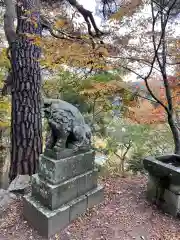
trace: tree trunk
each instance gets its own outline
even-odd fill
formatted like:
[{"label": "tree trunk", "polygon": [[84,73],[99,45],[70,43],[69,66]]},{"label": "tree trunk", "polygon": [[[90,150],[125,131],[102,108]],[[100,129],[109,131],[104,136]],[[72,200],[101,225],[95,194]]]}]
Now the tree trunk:
[{"label": "tree trunk", "polygon": [[11,44],[11,53],[12,75],[12,111],[11,134],[11,142],[12,146],[11,153],[11,163],[9,177],[11,182],[18,174],[24,175],[26,174],[31,175],[37,172],[39,157],[42,151],[42,132],[41,109],[41,98],[40,94],[41,82],[41,77],[39,60],[41,51],[39,47],[34,44],[33,40],[34,39],[24,35],[26,34],[41,35],[40,13],[37,4],[37,0],[24,0],[18,1],[17,10],[17,15],[18,23],[16,32],[17,34],[17,40]]},{"label": "tree trunk", "polygon": [[168,114],[168,122],[173,135],[173,137],[175,148],[174,153],[175,151],[175,153],[180,155],[180,131],[174,119],[172,114]]}]

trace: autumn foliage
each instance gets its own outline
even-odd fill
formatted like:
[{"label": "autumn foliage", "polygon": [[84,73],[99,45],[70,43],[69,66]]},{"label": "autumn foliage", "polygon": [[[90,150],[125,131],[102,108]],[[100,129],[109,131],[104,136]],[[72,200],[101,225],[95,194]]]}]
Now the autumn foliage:
[{"label": "autumn foliage", "polygon": [[[130,108],[129,109],[126,116],[135,122],[136,122],[140,124],[146,123],[144,124],[156,124],[165,123],[167,118],[167,116],[165,112],[163,107],[159,104],[154,104],[150,101],[146,99],[140,99],[139,97],[139,106],[134,107]],[[180,85],[178,79],[175,77],[170,76],[169,79],[168,77],[170,88],[171,86],[173,105],[175,110],[177,110],[179,106],[180,102]],[[159,97],[160,101],[166,105],[167,105],[167,101],[165,96],[164,87],[160,87],[159,90]]]}]

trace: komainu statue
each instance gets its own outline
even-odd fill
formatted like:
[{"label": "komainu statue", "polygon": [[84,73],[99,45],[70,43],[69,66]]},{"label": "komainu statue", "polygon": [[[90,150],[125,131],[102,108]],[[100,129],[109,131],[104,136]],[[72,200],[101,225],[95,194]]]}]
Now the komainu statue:
[{"label": "komainu statue", "polygon": [[91,145],[91,131],[89,126],[85,122],[84,118],[80,112],[76,107],[69,103],[62,100],[56,99],[43,99],[43,108],[44,116],[48,122],[48,132],[45,149],[55,149],[57,150],[72,149],[76,151],[83,149],[89,149]]}]

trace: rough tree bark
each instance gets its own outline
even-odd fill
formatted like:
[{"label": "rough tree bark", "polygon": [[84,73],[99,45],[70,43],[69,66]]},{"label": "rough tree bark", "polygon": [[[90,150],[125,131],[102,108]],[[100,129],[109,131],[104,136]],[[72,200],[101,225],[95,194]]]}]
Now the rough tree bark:
[{"label": "rough tree bark", "polygon": [[[41,109],[41,98],[40,94],[41,82],[40,65],[38,60],[40,57],[40,48],[33,43],[33,38],[26,35],[26,34],[41,35],[42,30],[41,28],[40,19],[39,0],[18,0],[16,6],[16,11],[13,10],[13,4],[12,0],[6,0],[6,11],[4,17],[4,28],[9,45],[10,51],[10,59],[12,67],[12,83],[11,87],[12,105],[11,139],[11,163],[9,177],[11,182],[18,174],[24,175],[25,174],[31,175],[37,172],[39,156],[42,151],[42,132]],[[17,16],[17,25],[16,32],[14,29],[14,12]]]}]

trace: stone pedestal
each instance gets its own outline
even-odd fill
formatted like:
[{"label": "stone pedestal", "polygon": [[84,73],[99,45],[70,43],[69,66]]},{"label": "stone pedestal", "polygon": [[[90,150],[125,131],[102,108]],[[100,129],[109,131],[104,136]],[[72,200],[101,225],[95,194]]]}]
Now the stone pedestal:
[{"label": "stone pedestal", "polygon": [[90,150],[90,151],[72,156],[59,158],[57,154],[53,155],[52,151],[45,152],[46,155],[42,155],[40,159],[40,164],[39,173],[32,176],[32,194],[24,197],[24,216],[32,226],[38,230],[40,234],[48,238],[58,232],[73,220],[86,211],[87,208],[90,208],[99,203],[103,200],[103,187],[97,185],[97,171],[94,167],[94,162],[95,156],[94,151]]},{"label": "stone pedestal", "polygon": [[180,211],[180,183],[179,181],[180,177],[180,173],[179,169],[180,165],[180,156],[176,154],[169,154],[171,155],[167,155],[154,158],[155,157],[149,157],[145,158],[143,162],[144,164],[145,169],[147,170],[149,174],[149,178],[147,188],[147,196],[149,200],[155,203],[167,213],[171,214],[171,215],[175,216],[179,215]]},{"label": "stone pedestal", "polygon": [[162,183],[160,178],[149,175],[149,177],[147,187],[147,196],[148,200],[152,202],[157,203],[159,207],[163,209],[163,211],[175,217],[179,215],[180,213],[180,184],[178,185],[171,184],[167,185],[167,186]]}]

